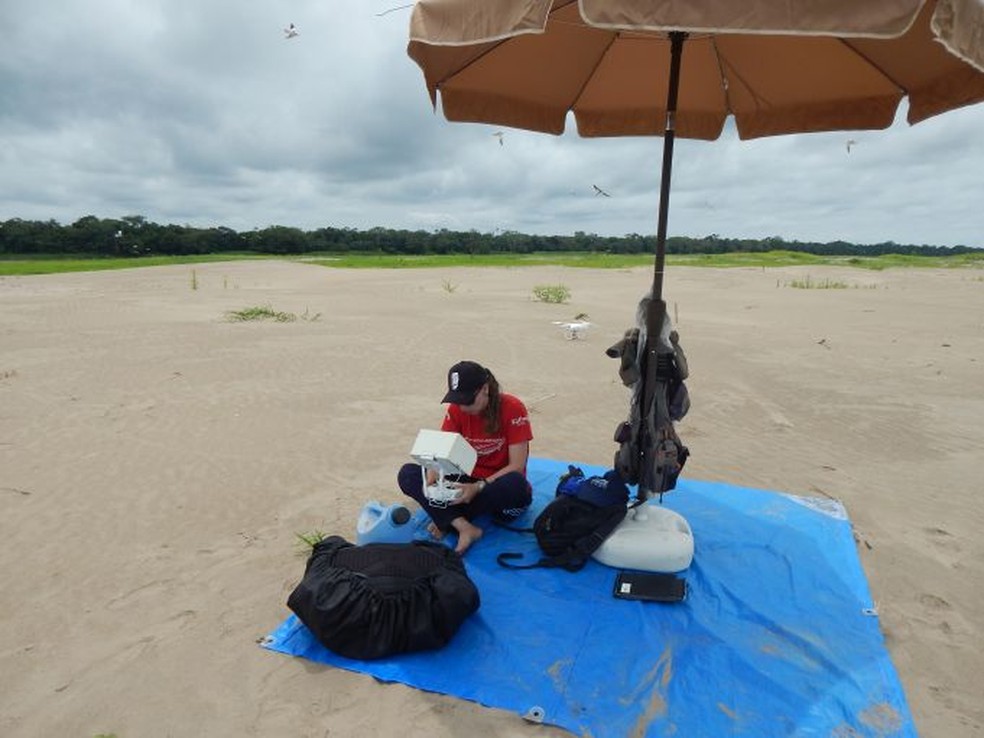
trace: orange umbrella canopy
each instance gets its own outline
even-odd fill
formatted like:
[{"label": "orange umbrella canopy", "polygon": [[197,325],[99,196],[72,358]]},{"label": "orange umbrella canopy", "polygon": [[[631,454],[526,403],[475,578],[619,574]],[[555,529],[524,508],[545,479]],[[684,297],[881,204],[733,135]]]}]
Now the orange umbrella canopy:
[{"label": "orange umbrella canopy", "polygon": [[907,98],[910,124],[984,99],[984,0],[687,0],[420,0],[413,9],[408,53],[422,69],[434,104],[439,91],[444,115],[451,121],[480,122],[558,134],[563,132],[568,112],[573,112],[580,136],[662,135],[666,116],[671,31],[686,32],[674,125],[676,136],[708,140],[719,138],[728,115],[733,115],[741,139],[801,132],[887,128],[903,98]]},{"label": "orange umbrella canopy", "polygon": [[641,378],[633,392],[632,437],[624,443],[631,469],[638,468],[639,499],[671,489],[682,464],[679,446],[666,446],[675,436],[668,411],[667,378],[661,371],[660,355],[674,352],[661,338],[666,309],[662,294],[670,178],[674,137],[716,140],[731,115],[742,139],[793,133],[890,127],[902,98],[908,98],[910,124],[984,99],[984,0],[467,0],[418,0],[412,13],[408,53],[421,67],[434,105],[439,92],[445,118],[561,134],[570,111],[584,137],[663,134],[664,146],[653,284],[645,312],[645,348],[640,359]]}]

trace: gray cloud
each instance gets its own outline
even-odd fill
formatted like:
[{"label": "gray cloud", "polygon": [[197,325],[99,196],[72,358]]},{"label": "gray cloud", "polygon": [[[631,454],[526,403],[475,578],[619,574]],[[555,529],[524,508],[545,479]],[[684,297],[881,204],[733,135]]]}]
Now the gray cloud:
[{"label": "gray cloud", "polygon": [[[662,146],[660,137],[584,141],[571,131],[558,137],[473,124],[451,125],[432,109],[419,70],[405,54],[408,9],[376,16],[396,4],[378,0],[297,1],[288,8],[281,3],[93,0],[89,3],[49,0],[26,8],[0,7],[5,44],[0,64],[0,218],[54,219],[67,224],[87,214],[110,218],[137,213],[155,221],[248,229],[266,226],[506,230],[547,234],[594,233],[612,235],[655,233]],[[984,245],[984,186],[979,171],[984,161],[984,105],[944,115],[911,128],[899,121],[889,131],[819,134],[740,142],[730,129],[716,142],[677,141],[670,209],[670,235],[776,236],[802,240]],[[294,21],[300,37],[286,41],[281,29]],[[595,183],[613,197],[596,196]]]}]

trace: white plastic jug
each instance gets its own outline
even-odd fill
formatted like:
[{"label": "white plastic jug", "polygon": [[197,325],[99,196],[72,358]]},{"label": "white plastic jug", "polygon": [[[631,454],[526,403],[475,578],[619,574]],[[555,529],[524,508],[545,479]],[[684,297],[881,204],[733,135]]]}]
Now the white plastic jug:
[{"label": "white plastic jug", "polygon": [[356,533],[356,543],[360,545],[368,543],[407,543],[412,541],[419,523],[408,508],[400,504],[384,505],[377,501],[369,501],[363,508],[357,520]]},{"label": "white plastic jug", "polygon": [[686,519],[677,512],[648,502],[629,511],[626,517],[594,553],[592,558],[610,567],[655,572],[672,573],[682,571],[690,566],[694,555],[694,540],[692,531]]}]

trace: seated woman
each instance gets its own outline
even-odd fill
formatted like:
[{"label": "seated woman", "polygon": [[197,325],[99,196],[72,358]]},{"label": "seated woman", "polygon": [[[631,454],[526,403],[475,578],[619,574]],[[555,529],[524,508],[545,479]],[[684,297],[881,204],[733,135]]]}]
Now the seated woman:
[{"label": "seated woman", "polygon": [[[438,539],[451,530],[458,533],[456,552],[462,554],[484,533],[473,521],[484,515],[492,515],[504,520],[514,520],[526,510],[532,499],[532,490],[525,476],[532,432],[526,407],[519,398],[503,392],[491,371],[474,361],[461,361],[450,368],[447,379],[449,389],[441,402],[449,404],[440,430],[460,433],[477,452],[477,461],[472,474],[456,481],[461,494],[446,506],[433,505],[424,493],[421,467],[414,463],[405,464],[398,473],[398,484],[404,493],[418,502],[431,518],[430,532]],[[429,472],[428,485],[436,481],[436,473]]]}]

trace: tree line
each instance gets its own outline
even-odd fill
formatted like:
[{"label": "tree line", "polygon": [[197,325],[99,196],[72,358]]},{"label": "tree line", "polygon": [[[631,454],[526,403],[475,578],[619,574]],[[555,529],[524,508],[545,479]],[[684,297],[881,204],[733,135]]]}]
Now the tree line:
[{"label": "tree line", "polygon": [[[576,232],[572,236],[526,234],[510,231],[487,233],[441,229],[436,231],[405,230],[376,227],[365,230],[327,227],[307,231],[279,225],[243,232],[223,227],[198,228],[185,225],[155,224],[138,215],[106,220],[87,215],[66,226],[53,220],[39,221],[12,219],[0,223],[0,255],[46,255],[123,257],[236,253],[291,255],[311,253],[373,253],[403,255],[476,254],[525,254],[537,252],[576,252],[626,254],[654,253],[656,236],[633,234],[615,237]],[[872,256],[895,254],[930,256],[956,255],[978,250],[968,246],[950,247],[895,243],[859,244],[842,241],[824,243],[788,241],[776,236],[762,239],[734,239],[713,234],[701,238],[667,237],[668,254],[716,254],[732,252],[762,252],[785,250],[832,256]]]}]

